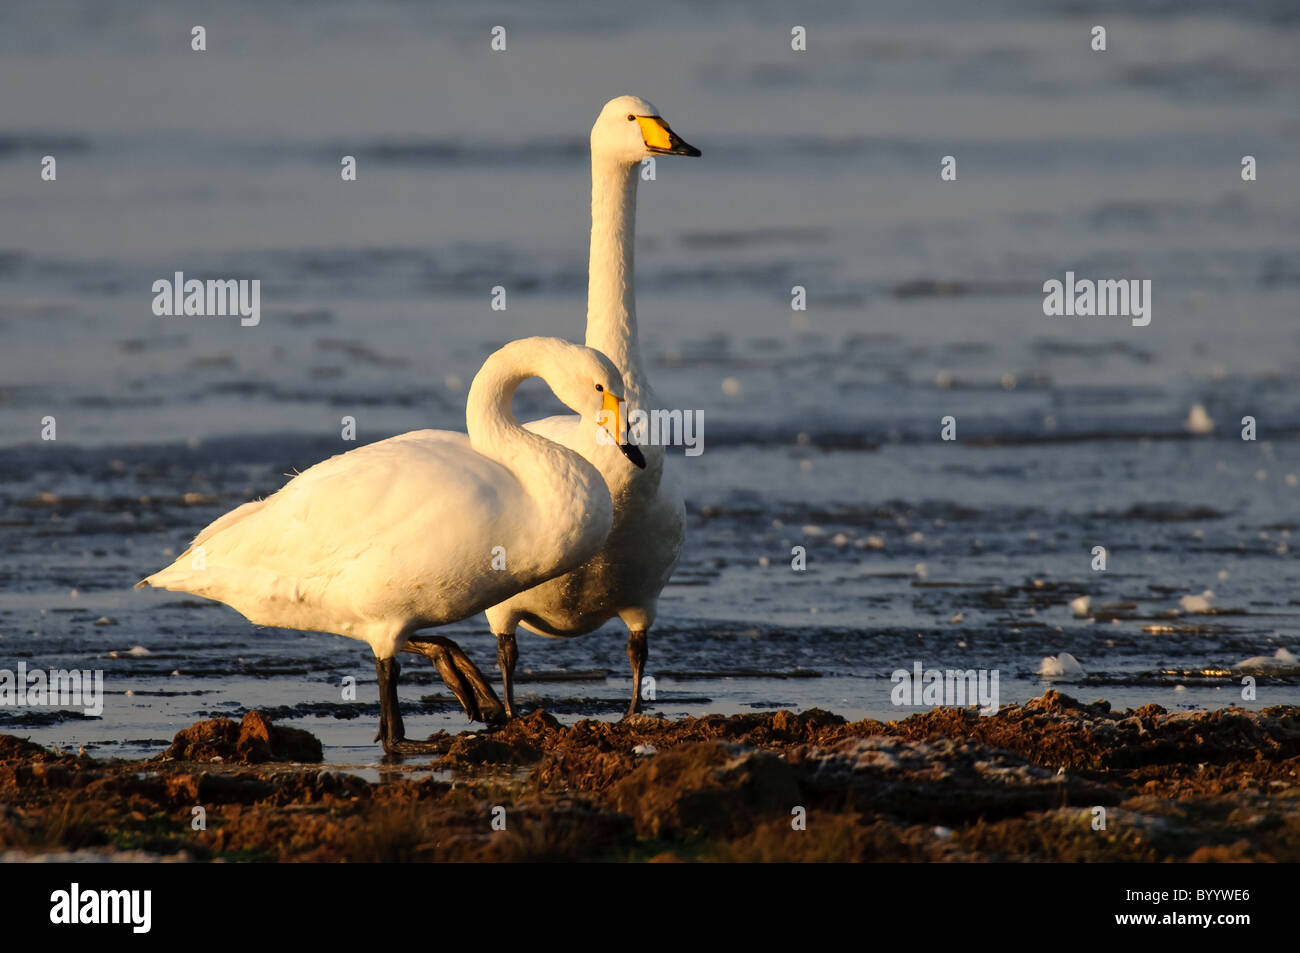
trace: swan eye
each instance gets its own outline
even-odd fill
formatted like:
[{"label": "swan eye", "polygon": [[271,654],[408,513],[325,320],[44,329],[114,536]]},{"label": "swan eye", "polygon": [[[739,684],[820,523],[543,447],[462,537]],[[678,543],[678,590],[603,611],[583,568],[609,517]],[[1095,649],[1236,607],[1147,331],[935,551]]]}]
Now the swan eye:
[{"label": "swan eye", "polygon": [[595,385],[595,389],[599,392],[603,392],[604,390],[603,386],[599,383]]},{"label": "swan eye", "polygon": [[630,113],[627,117],[628,122],[635,121],[636,118],[635,115],[631,114]]}]

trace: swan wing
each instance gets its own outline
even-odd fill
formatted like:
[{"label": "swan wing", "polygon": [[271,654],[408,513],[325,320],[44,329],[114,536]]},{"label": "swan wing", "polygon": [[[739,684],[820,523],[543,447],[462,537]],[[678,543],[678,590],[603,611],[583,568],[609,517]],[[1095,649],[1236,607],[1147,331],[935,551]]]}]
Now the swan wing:
[{"label": "swan wing", "polygon": [[571,449],[577,449],[579,445],[579,437],[581,421],[581,417],[574,415],[557,415],[533,421],[522,425],[528,430]]},{"label": "swan wing", "polygon": [[[409,433],[337,455],[302,472],[271,497],[239,506],[200,532],[193,545],[170,566],[143,581],[148,585],[196,593],[228,603],[256,623],[333,630],[378,618],[439,616],[462,617],[477,610],[482,586],[483,569],[491,564],[493,546],[528,537],[536,513],[511,470],[473,451],[465,434],[429,430]],[[330,605],[338,609],[327,627],[303,622],[321,620],[321,608]],[[508,589],[508,572],[496,581]],[[436,580],[436,593],[426,590]]]}]

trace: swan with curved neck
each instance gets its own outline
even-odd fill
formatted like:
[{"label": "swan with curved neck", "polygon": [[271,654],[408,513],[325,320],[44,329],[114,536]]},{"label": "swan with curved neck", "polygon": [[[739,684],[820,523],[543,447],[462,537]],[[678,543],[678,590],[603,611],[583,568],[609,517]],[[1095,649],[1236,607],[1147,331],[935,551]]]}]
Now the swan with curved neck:
[{"label": "swan with curved neck", "polygon": [[[397,700],[398,652],[406,651],[429,656],[472,718],[495,719],[501,706],[479,670],[450,639],[414,633],[474,615],[504,598],[581,565],[598,552],[613,524],[612,502],[604,479],[583,453],[598,444],[597,428],[618,432],[609,416],[625,393],[616,367],[597,351],[551,338],[529,338],[508,344],[490,356],[472,382],[467,404],[467,434],[430,430],[407,433],[342,453],[305,470],[272,496],[245,504],[208,525],[174,563],[138,584],[197,594],[229,604],[255,624],[338,634],[368,642],[375,656],[381,703],[380,735],[387,751],[423,751],[424,746],[406,741]],[[510,409],[517,386],[534,375],[544,379],[562,402],[580,414],[576,447],[564,447],[519,425]],[[614,448],[628,470],[646,465],[637,447]]]},{"label": "swan with curved neck", "polygon": [[[613,527],[601,551],[583,565],[489,609],[486,617],[497,638],[507,714],[515,714],[512,681],[517,655],[515,632],[519,625],[548,637],[571,637],[590,632],[617,615],[630,631],[627,648],[633,679],[629,716],[641,708],[641,679],[648,652],[647,633],[655,618],[658,598],[677,563],[684,536],[685,512],[681,489],[664,471],[664,447],[643,446],[647,466],[633,473],[616,466],[613,446],[578,447],[577,423],[572,417],[552,417],[526,425],[529,429],[583,453],[605,476],[614,502]],[[638,171],[644,158],[660,155],[698,156],[701,152],[678,138],[653,105],[637,97],[623,96],[608,102],[591,130],[592,212],[586,344],[608,356],[621,372],[627,393],[626,412],[653,410],[655,396],[647,379],[639,351],[634,288],[634,243]]]}]

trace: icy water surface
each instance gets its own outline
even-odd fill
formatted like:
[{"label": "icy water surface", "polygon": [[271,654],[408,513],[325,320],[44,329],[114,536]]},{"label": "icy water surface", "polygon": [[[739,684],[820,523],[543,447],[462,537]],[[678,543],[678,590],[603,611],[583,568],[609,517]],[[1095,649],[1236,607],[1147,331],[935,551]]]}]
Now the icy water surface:
[{"label": "icy water surface", "polygon": [[[1055,684],[1073,695],[1174,708],[1300,704],[1300,679],[1260,677],[1257,700],[1243,702],[1234,662],[1300,645],[1294,552],[1300,496],[1300,230],[1297,22],[1282,4],[1123,4],[1082,13],[1062,2],[1027,16],[1010,4],[816,4],[802,12],[811,49],[793,55],[782,5],[628,7],[498,4],[489,12],[406,3],[233,3],[209,24],[209,52],[188,52],[189,13],[164,4],[19,3],[0,10],[0,378],[0,666],[102,668],[108,693],[102,718],[0,708],[0,730],[131,757],[149,755],[195,719],[259,708],[322,737],[331,761],[371,759],[378,709],[368,648],[334,636],[255,628],[223,605],[129,586],[168,561],[209,520],[341,449],[340,418],[355,416],[361,442],[420,427],[462,428],[465,390],[485,355],[508,339],[544,332],[581,340],[585,291],[589,126],[604,100],[627,91],[648,97],[703,158],[662,160],[640,191],[637,276],[642,339],[655,387],[670,406],[703,410],[705,453],[670,460],[688,488],[689,542],[649,640],[658,714],[821,706],[851,717],[895,718],[889,673],[910,667],[998,669],[1003,705],[1042,693],[1041,657],[1070,651],[1087,674]],[[618,716],[630,691],[621,626],[568,642],[520,634],[521,700],[570,718]],[[1041,284],[1070,270],[1082,277],[1150,278],[1152,322],[1043,317]],[[262,320],[154,317],[150,284],[173,273],[262,280]],[[402,673],[409,734],[465,724],[428,664],[411,656]],[[446,628],[488,670],[495,646],[479,618]],[[550,396],[530,385],[515,406],[524,419],[555,411]],[[1194,403],[1217,423],[1207,436],[1183,428]],[[1110,28],[1107,54],[1086,49],[1094,21]],[[487,29],[507,24],[509,51],[490,54]],[[1179,600],[1209,590],[1209,613],[1187,612]],[[338,180],[342,154],[358,157],[358,181]],[[1258,157],[1259,181],[1240,181],[1241,155]],[[938,181],[941,156],[958,158],[957,182]],[[56,184],[37,175],[44,154],[58,157]],[[489,309],[492,286],[508,288],[508,311]],[[807,288],[808,311],[790,310],[791,286]],[[359,701],[341,702],[339,683],[357,677]],[[957,418],[957,441],[938,440],[944,415]],[[1109,549],[1108,572],[1091,571],[1093,547]],[[43,417],[57,418],[57,441],[39,440]],[[1259,440],[1239,439],[1245,415],[1256,417]],[[806,547],[807,571],[791,570],[792,547]]]}]

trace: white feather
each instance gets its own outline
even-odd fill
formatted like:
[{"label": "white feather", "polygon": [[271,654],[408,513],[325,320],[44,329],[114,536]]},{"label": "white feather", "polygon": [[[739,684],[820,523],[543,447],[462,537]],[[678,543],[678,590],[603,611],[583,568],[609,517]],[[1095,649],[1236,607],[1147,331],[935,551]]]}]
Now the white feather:
[{"label": "white feather", "polygon": [[[612,526],[612,504],[604,480],[582,455],[522,429],[510,415],[510,401],[520,381],[541,375],[564,402],[581,413],[569,434],[575,444],[594,443],[603,390],[616,395],[623,391],[617,370],[598,352],[551,338],[530,338],[507,345],[490,357],[473,381],[467,405],[467,434],[429,430],[410,432],[338,455],[305,470],[272,496],[237,507],[208,526],[174,563],[141,583],[200,595],[228,603],[256,624],[336,633],[368,641],[379,659],[395,656],[413,631],[465,618],[513,594],[580,565],[597,553]],[[504,547],[505,569],[494,568],[495,547]]]}]

